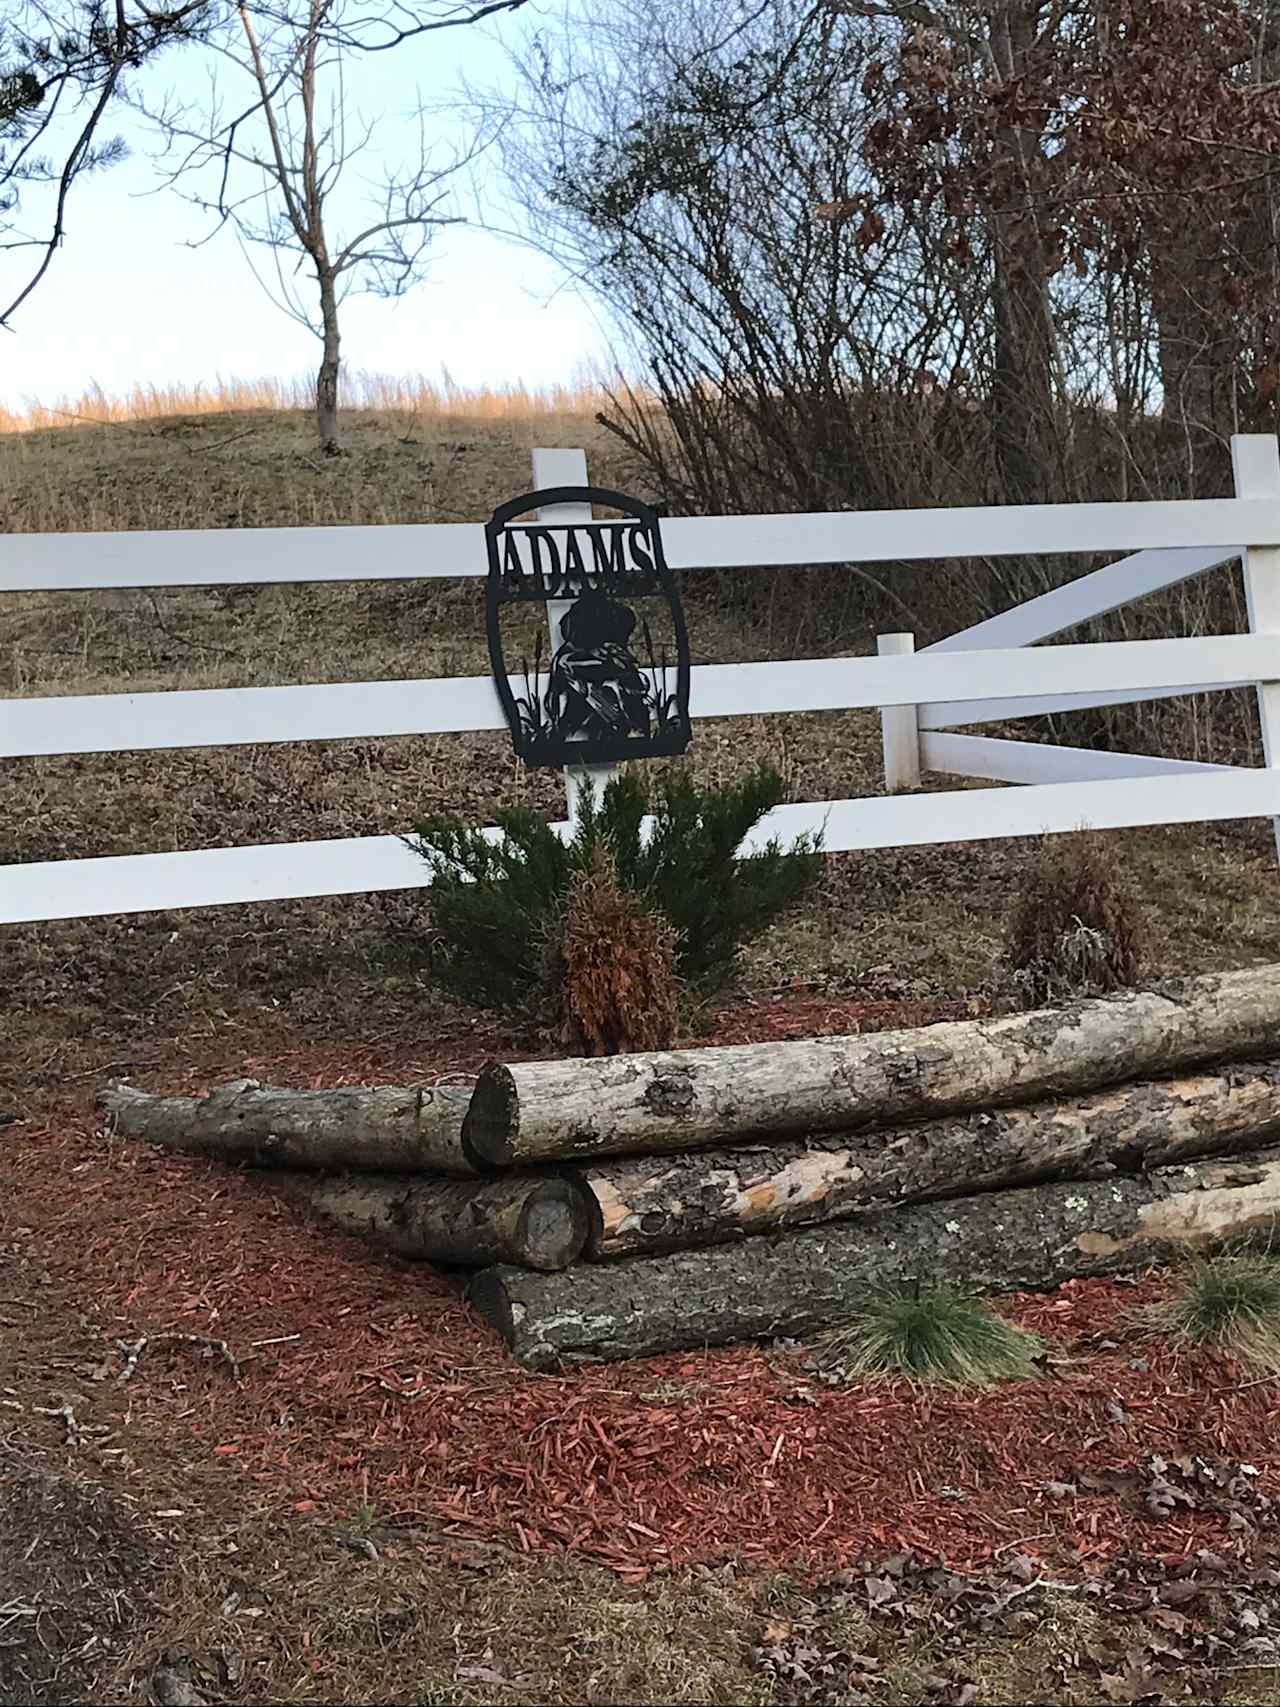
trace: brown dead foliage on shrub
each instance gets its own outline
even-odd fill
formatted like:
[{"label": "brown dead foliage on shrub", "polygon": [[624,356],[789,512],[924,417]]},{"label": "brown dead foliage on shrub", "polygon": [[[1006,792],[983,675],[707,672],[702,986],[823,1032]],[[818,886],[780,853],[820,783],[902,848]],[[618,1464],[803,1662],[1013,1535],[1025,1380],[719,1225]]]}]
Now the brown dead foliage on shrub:
[{"label": "brown dead foliage on shrub", "polygon": [[1114,848],[1094,832],[1042,838],[1028,871],[1009,925],[1007,957],[1015,983],[1028,1006],[1132,988],[1141,973],[1147,932],[1142,906],[1120,867]]},{"label": "brown dead foliage on shrub", "polygon": [[559,950],[562,1009],[559,1042],[576,1054],[592,1056],[626,1053],[670,1047],[675,1038],[680,984],[674,969],[677,934],[671,925],[620,884],[611,854],[599,847],[589,867],[574,877],[568,895]]}]

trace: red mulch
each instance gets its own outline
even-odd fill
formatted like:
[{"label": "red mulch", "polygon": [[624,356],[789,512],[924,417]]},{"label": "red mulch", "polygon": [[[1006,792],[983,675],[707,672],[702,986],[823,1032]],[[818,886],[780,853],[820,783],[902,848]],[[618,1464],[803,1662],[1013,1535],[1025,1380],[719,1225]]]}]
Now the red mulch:
[{"label": "red mulch", "polygon": [[[10,1129],[3,1159],[9,1210],[35,1227],[53,1289],[92,1302],[121,1335],[172,1327],[226,1338],[246,1359],[242,1379],[181,1349],[148,1351],[131,1383],[97,1389],[108,1410],[181,1440],[187,1465],[245,1479],[265,1508],[357,1507],[534,1552],[570,1546],[635,1579],[666,1566],[726,1556],[802,1571],[843,1566],[866,1554],[910,1547],[964,1569],[1016,1549],[1079,1572],[1131,1549],[1180,1558],[1203,1546],[1231,1555],[1242,1542],[1210,1511],[1155,1520],[1132,1493],[1054,1497],[1049,1487],[1084,1469],[1129,1469],[1146,1449],[1252,1462],[1272,1493],[1280,1473],[1273,1386],[1220,1360],[1125,1343],[1123,1316],[1162,1284],[1080,1283],[1011,1301],[1010,1314],[1047,1334],[1068,1360],[1060,1375],[978,1396],[889,1385],[835,1391],[809,1381],[796,1362],[752,1347],[665,1356],[549,1377],[524,1374],[447,1278],[309,1224],[271,1194],[269,1180],[107,1139],[83,1107],[41,1130]],[[446,1046],[420,1061],[378,1061],[375,1051],[303,1051],[283,1062],[234,1064],[275,1083],[430,1077],[471,1064],[496,1046],[488,1035]],[[828,1004],[837,1030],[849,1026],[853,1005]],[[814,1008],[802,1006],[804,1035],[813,1035]]]}]

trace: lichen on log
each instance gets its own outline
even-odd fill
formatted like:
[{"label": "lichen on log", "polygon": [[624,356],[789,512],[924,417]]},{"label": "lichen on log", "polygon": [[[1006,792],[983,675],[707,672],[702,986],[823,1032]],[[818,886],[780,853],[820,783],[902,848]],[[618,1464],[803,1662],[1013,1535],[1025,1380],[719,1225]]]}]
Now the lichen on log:
[{"label": "lichen on log", "polygon": [[741,1341],[799,1337],[839,1324],[870,1287],[924,1280],[992,1292],[1051,1287],[1066,1280],[1140,1269],[1181,1252],[1204,1252],[1273,1233],[1280,1213],[1280,1150],[1245,1152],[1232,1161],[1189,1163],[1136,1177],[1052,1184],[869,1212],[853,1221],[705,1249],[575,1268],[560,1275],[537,1275],[504,1264],[478,1273],[467,1294],[477,1309],[500,1330],[520,1364],[535,1369]]},{"label": "lichen on log", "polygon": [[112,1085],[99,1099],[119,1133],[167,1148],[261,1166],[324,1170],[361,1169],[411,1172],[417,1169],[471,1177],[476,1173],[460,1146],[461,1125],[472,1094],[468,1086],[450,1085],[299,1090],[266,1087],[248,1078],[216,1087],[203,1097],[154,1096],[127,1085]]},{"label": "lichen on log", "polygon": [[365,1237],[381,1247],[411,1258],[462,1266],[507,1262],[550,1273],[565,1268],[581,1254],[595,1207],[579,1184],[565,1177],[509,1175],[495,1180],[467,1181],[409,1175],[359,1175],[347,1177],[275,1176],[276,1187],[330,1225]]},{"label": "lichen on log", "polygon": [[1154,990],[1080,1002],[1058,1009],[868,1035],[547,1062],[488,1063],[481,1073],[463,1125],[462,1148],[478,1169],[694,1149],[741,1138],[851,1130],[876,1124],[898,1124],[964,1110],[1019,1104],[1167,1073],[1189,1065],[1280,1054],[1280,965],[1169,982]]},{"label": "lichen on log", "polygon": [[586,1253],[595,1261],[695,1247],[853,1216],[877,1205],[953,1197],[1057,1178],[1092,1178],[1118,1171],[1129,1173],[1280,1140],[1280,1064],[1248,1063],[1209,1073],[1107,1089],[1082,1099],[948,1117],[904,1128],[837,1135],[820,1133],[767,1146],[743,1143],[724,1149],[614,1159],[571,1169],[595,1199],[599,1210]]}]

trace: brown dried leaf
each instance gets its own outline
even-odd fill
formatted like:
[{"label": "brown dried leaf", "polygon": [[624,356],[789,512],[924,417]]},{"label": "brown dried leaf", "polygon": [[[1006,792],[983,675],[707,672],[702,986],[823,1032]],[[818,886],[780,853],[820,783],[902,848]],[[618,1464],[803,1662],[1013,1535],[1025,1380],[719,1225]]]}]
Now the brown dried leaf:
[{"label": "brown dried leaf", "polygon": [[1036,1564],[1028,1555],[1016,1553],[1011,1556],[1006,1565],[1006,1570],[1009,1576],[1019,1583],[1026,1584],[1035,1581],[1040,1572]]},{"label": "brown dried leaf", "polygon": [[1158,1591],[1159,1600],[1167,1607],[1175,1607],[1187,1605],[1201,1596],[1204,1592],[1204,1585],[1193,1579],[1162,1584]]},{"label": "brown dried leaf", "polygon": [[880,1608],[896,1601],[898,1597],[898,1592],[894,1585],[886,1576],[867,1576],[864,1581],[866,1596],[869,1605],[874,1608]]},{"label": "brown dried leaf", "polygon": [[1179,1636],[1186,1631],[1189,1621],[1185,1615],[1162,1606],[1151,1609],[1148,1615],[1151,1621],[1163,1629]]}]

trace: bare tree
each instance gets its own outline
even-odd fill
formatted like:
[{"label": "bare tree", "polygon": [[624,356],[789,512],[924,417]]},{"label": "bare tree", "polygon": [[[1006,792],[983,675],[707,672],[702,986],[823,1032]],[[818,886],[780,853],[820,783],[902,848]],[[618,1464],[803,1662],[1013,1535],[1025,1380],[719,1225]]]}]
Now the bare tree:
[{"label": "bare tree", "polygon": [[[320,446],[329,455],[341,453],[338,425],[342,301],[353,291],[400,297],[423,277],[432,234],[455,219],[447,210],[448,182],[480,144],[437,164],[431,158],[421,113],[416,154],[403,171],[384,168],[370,198],[352,204],[343,196],[343,231],[336,230],[340,187],[352,162],[369,151],[378,126],[349,109],[344,74],[352,58],[392,50],[431,32],[472,23],[522,6],[526,0],[493,0],[477,6],[437,0],[371,9],[351,0],[237,0],[210,43],[218,54],[207,103],[198,106],[169,100],[145,112],[165,137],[169,182],[196,186],[185,193],[214,218],[213,233],[229,224],[245,245],[263,246],[272,254],[274,282],[253,274],[275,302],[319,339],[322,351],[316,379],[316,420]],[[316,292],[313,302],[300,297],[295,281],[299,267],[307,268]]]},{"label": "bare tree", "polygon": [[[170,45],[199,39],[208,23],[214,0],[181,0],[167,7],[148,6],[139,0],[17,0],[0,45],[0,250],[30,253],[31,267],[0,312],[0,326],[8,327],[13,315],[40,285],[65,237],[70,195],[79,178],[122,159],[127,151],[121,137],[102,138],[102,126],[111,107],[125,94],[125,75],[139,70]],[[32,200],[38,209],[26,224]]]}]

